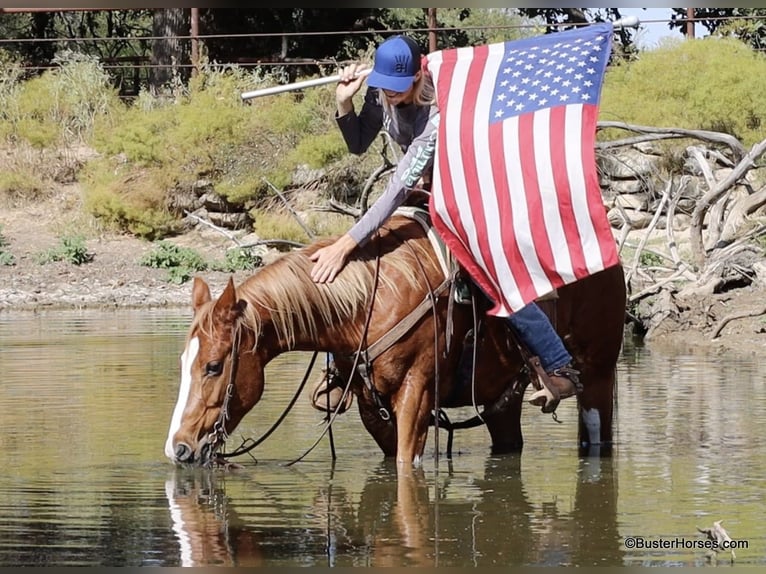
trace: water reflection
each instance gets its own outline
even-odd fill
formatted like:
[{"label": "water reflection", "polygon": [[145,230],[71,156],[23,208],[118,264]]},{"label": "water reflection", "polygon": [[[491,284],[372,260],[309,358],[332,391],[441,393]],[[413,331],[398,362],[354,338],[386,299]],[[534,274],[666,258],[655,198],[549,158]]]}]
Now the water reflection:
[{"label": "water reflection", "polygon": [[[764,368],[756,358],[702,354],[692,349],[651,350],[627,345],[619,364],[616,439],[612,457],[579,457],[576,447],[576,402],[561,404],[559,426],[531,408],[524,411],[525,451],[520,455],[492,456],[487,431],[483,427],[456,432],[453,459],[435,464],[433,435],[429,439],[423,468],[398,479],[395,464],[384,459],[353,409],[333,426],[338,459],[331,460],[326,437],[300,464],[285,466],[312,445],[322,428],[322,418],[303,397],[275,432],[237,472],[174,468],[165,461],[162,448],[178,387],[178,358],[189,319],[186,311],[143,311],[0,314],[0,368],[5,375],[0,390],[0,443],[6,462],[0,483],[0,566],[166,566],[189,565],[284,566],[518,566],[523,565],[704,566],[706,552],[688,548],[625,548],[627,538],[700,540],[698,531],[721,519],[733,538],[748,540],[750,547],[737,550],[737,565],[765,565],[766,529],[762,519],[766,454],[759,444],[766,431]],[[309,355],[287,355],[269,366],[265,396],[231,439],[233,448],[242,437],[259,437],[282,413],[302,377]],[[449,413],[454,422],[474,413]]]},{"label": "water reflection", "polygon": [[617,517],[617,481],[613,459],[582,459],[579,463],[574,499],[563,506],[555,499],[536,504],[528,491],[536,487],[523,481],[521,456],[487,458],[483,476],[473,478],[470,487],[474,495],[466,497],[462,477],[447,469],[430,477],[422,468],[400,476],[390,461],[381,462],[370,472],[360,492],[356,492],[343,482],[337,483],[332,468],[326,484],[316,484],[302,522],[291,526],[289,516],[280,524],[269,525],[262,508],[259,520],[247,515],[253,500],[238,500],[226,487],[241,485],[242,477],[213,470],[177,469],[164,485],[181,566],[227,565],[248,566],[294,564],[338,566],[473,566],[534,564],[543,566],[621,564],[623,557]]}]

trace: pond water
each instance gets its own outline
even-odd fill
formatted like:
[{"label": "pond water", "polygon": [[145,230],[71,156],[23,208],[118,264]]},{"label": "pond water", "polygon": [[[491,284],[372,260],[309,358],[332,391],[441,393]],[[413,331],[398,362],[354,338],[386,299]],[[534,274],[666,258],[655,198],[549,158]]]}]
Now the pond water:
[{"label": "pond water", "polygon": [[[400,478],[362,427],[355,410],[339,418],[333,428],[334,462],[329,435],[308,452],[323,430],[323,419],[302,396],[280,427],[236,471],[175,469],[164,457],[163,447],[178,388],[178,360],[191,313],[186,309],[71,311],[0,314],[0,409],[0,443],[6,463],[0,478],[0,566],[388,566],[517,566],[521,565],[698,566],[708,563],[701,529],[720,521],[737,544],[735,565],[766,566],[766,524],[763,520],[766,419],[764,367],[755,355],[724,356],[681,349],[656,351],[626,342],[619,366],[616,444],[611,457],[578,457],[575,401],[564,401],[559,409],[560,425],[531,407],[524,414],[525,449],[521,455],[491,456],[485,428],[456,431],[453,459],[434,458],[434,433],[431,429],[423,468]],[[245,438],[261,436],[282,413],[302,379],[310,354],[294,353],[277,358],[267,369],[265,396],[230,439],[230,449]],[[473,415],[470,408],[449,412],[453,422]],[[720,552],[717,564],[729,564],[730,553]],[[439,446],[446,447],[446,432],[440,432]]]}]

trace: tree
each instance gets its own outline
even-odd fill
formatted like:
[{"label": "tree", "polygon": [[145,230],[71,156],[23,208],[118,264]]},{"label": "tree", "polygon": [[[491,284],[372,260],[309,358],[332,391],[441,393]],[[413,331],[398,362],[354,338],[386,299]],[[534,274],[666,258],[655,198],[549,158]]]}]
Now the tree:
[{"label": "tree", "polygon": [[152,89],[158,90],[163,86],[169,84],[175,75],[185,82],[190,77],[190,42],[179,37],[183,36],[189,36],[190,28],[190,9],[174,8],[154,10],[152,22],[152,35],[161,39],[153,41],[151,63],[153,67],[150,76],[150,85]]},{"label": "tree", "polygon": [[[766,9],[762,8],[694,8],[694,20],[699,23],[712,35],[730,36],[738,38],[758,50],[762,50],[766,45]],[[686,26],[687,18],[687,8],[674,8],[669,25],[669,29],[679,29],[683,32]]]}]

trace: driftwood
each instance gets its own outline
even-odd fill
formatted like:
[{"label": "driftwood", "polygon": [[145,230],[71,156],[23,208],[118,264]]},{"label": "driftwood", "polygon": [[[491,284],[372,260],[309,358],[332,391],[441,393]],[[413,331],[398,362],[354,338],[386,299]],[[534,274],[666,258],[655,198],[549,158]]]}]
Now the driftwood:
[{"label": "driftwood", "polygon": [[757,309],[730,314],[721,319],[715,328],[712,335],[712,340],[718,337],[725,326],[730,322],[739,319],[760,316],[766,314],[766,305]]},{"label": "driftwood", "polygon": [[[761,214],[766,202],[766,186],[761,179],[760,190],[746,177],[766,150],[766,139],[748,150],[732,135],[708,131],[638,126],[616,122],[599,122],[599,128],[617,128],[635,132],[640,136],[596,144],[600,150],[614,153],[620,146],[633,146],[637,143],[667,139],[696,139],[697,143],[684,146],[686,162],[682,173],[635,175],[645,183],[641,187],[651,190],[660,182],[662,191],[649,201],[651,220],[626,213],[624,201],[614,201],[613,226],[618,219],[624,221],[618,237],[620,254],[626,246],[632,247],[631,264],[626,268],[630,293],[629,300],[637,317],[644,313],[646,336],[650,336],[665,319],[679,317],[679,301],[685,308],[694,298],[705,298],[728,287],[746,285],[758,279],[755,267],[764,256],[763,245],[755,241],[766,234],[766,225],[751,216]],[[675,235],[679,229],[688,229],[690,243],[679,248]],[[713,338],[718,337],[725,323],[748,315],[726,317],[717,325]],[[663,223],[665,228],[665,247],[658,245],[656,229]],[[653,304],[639,308],[638,304],[647,297],[657,298]],[[685,205],[684,219],[676,221],[680,205]],[[636,220],[647,227],[634,229]],[[696,187],[702,189],[699,196],[692,195]],[[651,177],[652,183],[647,186],[646,177]],[[722,176],[720,169],[728,170]]]},{"label": "driftwood", "polygon": [[736,555],[733,547],[733,540],[721,524],[722,520],[714,522],[712,527],[708,528],[701,528],[697,527],[698,532],[705,534],[707,540],[711,542],[715,545],[708,553],[708,559],[711,560],[717,557],[717,553],[727,548],[730,550],[732,564],[736,558]]}]

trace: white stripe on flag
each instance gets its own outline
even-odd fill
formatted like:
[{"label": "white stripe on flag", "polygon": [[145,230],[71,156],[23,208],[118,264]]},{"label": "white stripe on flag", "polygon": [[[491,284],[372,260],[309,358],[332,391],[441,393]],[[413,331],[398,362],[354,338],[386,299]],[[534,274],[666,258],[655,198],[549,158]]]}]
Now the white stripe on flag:
[{"label": "white stripe on flag", "polygon": [[582,157],[582,124],[583,114],[582,105],[568,107],[567,112],[565,126],[567,145],[566,164],[567,172],[573,194],[572,199],[576,222],[581,239],[582,248],[589,273],[593,273],[603,269],[603,262],[599,243],[588,208],[589,204]]},{"label": "white stripe on flag", "polygon": [[[551,248],[556,270],[566,283],[576,280],[573,271],[573,267],[565,234],[556,186],[553,175],[554,169],[550,144],[550,136],[534,138],[537,180],[540,188],[543,218],[545,222],[546,232]],[[551,134],[552,127],[550,109],[544,109],[535,113],[534,122],[534,132],[541,134]]]}]

